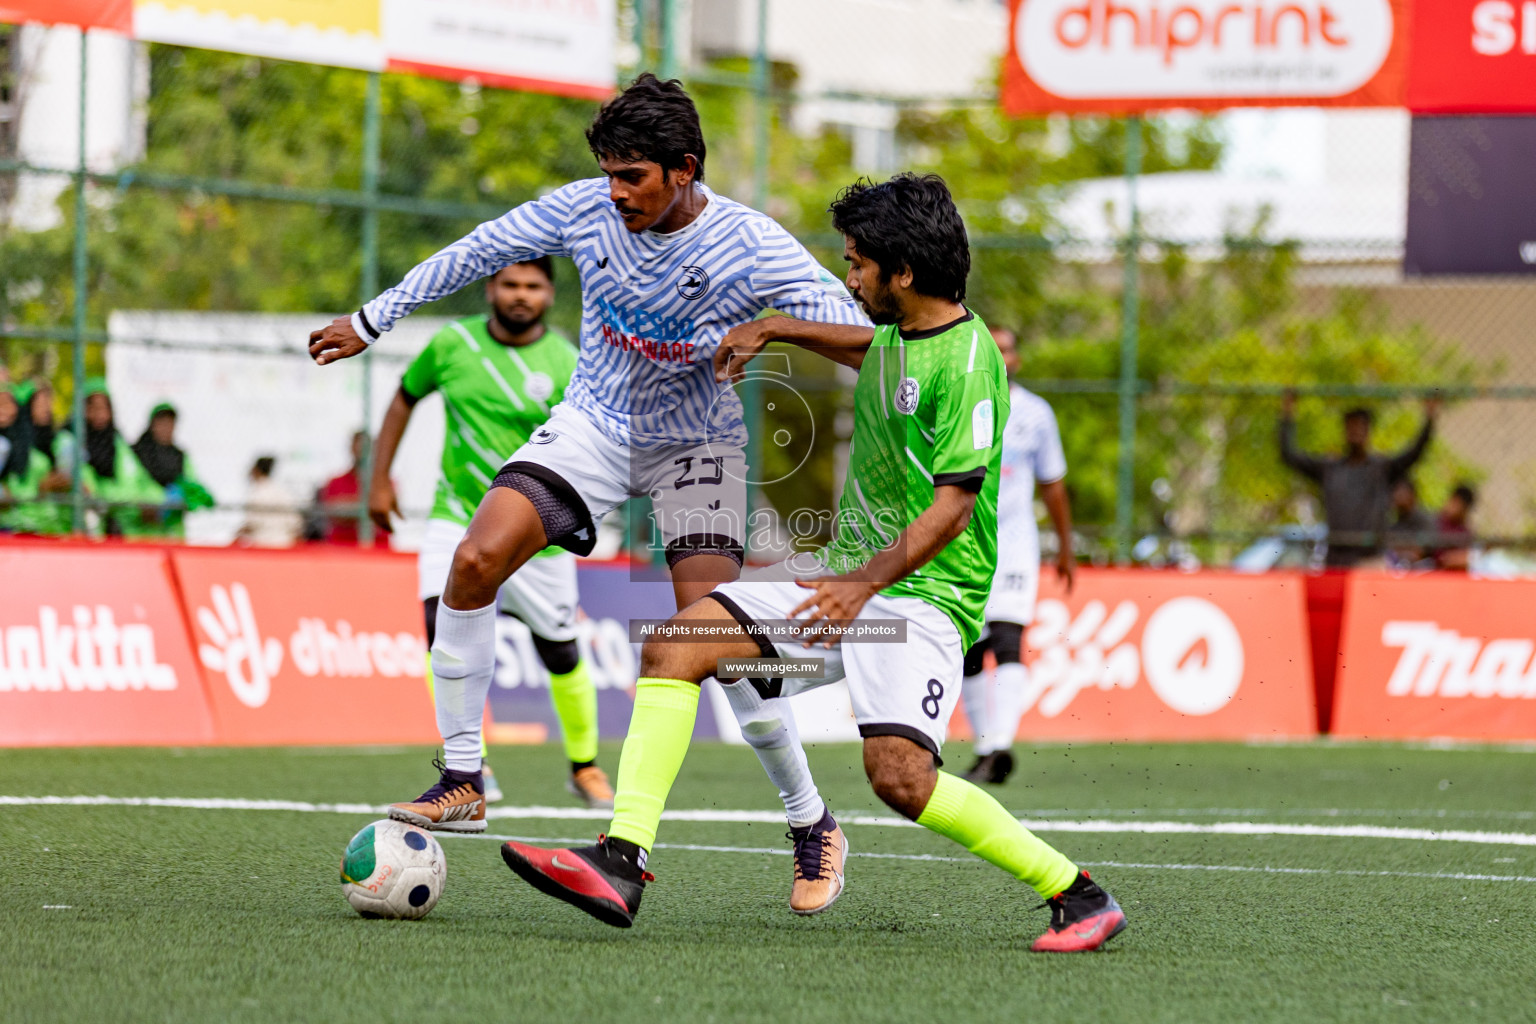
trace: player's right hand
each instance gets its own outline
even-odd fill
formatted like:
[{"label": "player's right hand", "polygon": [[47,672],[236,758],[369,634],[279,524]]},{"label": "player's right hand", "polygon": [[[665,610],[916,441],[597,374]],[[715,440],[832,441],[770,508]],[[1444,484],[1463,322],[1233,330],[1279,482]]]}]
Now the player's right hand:
[{"label": "player's right hand", "polygon": [[403,518],[399,508],[397,495],[391,481],[387,479],[381,480],[375,479],[370,489],[368,514],[376,527],[386,533],[392,532],[391,514],[397,517]]},{"label": "player's right hand", "polygon": [[741,324],[728,331],[721,341],[714,355],[714,369],[717,382],[723,383],[737,381],[743,376],[746,364],[760,352],[770,340],[769,333],[770,321],[775,318],[770,317]]},{"label": "player's right hand", "polygon": [[311,332],[309,336],[309,353],[316,363],[322,366],[337,360],[357,355],[367,348],[366,343],[357,335],[352,326],[351,315],[337,317],[324,329]]}]

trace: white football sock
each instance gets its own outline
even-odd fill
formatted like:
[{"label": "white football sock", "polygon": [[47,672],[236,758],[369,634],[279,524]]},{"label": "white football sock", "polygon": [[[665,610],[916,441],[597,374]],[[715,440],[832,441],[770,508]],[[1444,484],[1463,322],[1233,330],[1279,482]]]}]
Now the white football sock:
[{"label": "white football sock", "polygon": [[1030,674],[1028,668],[1020,662],[1006,662],[998,665],[995,673],[992,724],[988,737],[989,749],[995,751],[1010,750],[1017,735],[1022,717],[1026,710],[1026,698],[1030,683]]},{"label": "white football sock", "polygon": [[803,828],[815,824],[827,810],[811,774],[792,711],[786,699],[778,698],[765,701],[746,679],[722,684],[745,740],[752,746],[770,779],[778,788],[791,826]]},{"label": "white football sock", "polygon": [[973,731],[975,752],[978,757],[993,751],[988,745],[994,731],[991,724],[994,718],[993,699],[994,683],[992,677],[984,671],[976,675],[964,676],[962,682],[962,700]]},{"label": "white football sock", "polygon": [[473,772],[481,769],[482,742],[481,737],[485,706],[494,673],[496,605],[465,611],[454,610],[444,602],[439,602],[431,664],[435,682],[436,717],[444,746],[444,761],[450,770]]}]

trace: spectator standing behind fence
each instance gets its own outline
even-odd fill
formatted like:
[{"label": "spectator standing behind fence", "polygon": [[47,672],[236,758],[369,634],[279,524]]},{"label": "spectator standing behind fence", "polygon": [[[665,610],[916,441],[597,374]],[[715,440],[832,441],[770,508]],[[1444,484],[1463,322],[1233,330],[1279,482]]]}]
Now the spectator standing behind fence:
[{"label": "spectator standing behind fence", "polygon": [[41,495],[57,492],[58,474],[54,473],[47,457],[34,446],[30,417],[24,407],[32,389],[26,385],[0,384],[0,532],[38,534],[68,533],[70,526],[70,508],[63,504],[52,504],[38,500]]},{"label": "spectator standing behind fence", "polygon": [[1422,456],[1432,436],[1439,405],[1437,398],[1425,401],[1425,421],[1416,439],[1405,449],[1391,456],[1371,452],[1370,439],[1373,417],[1369,409],[1357,408],[1345,412],[1343,419],[1345,447],[1342,456],[1330,457],[1301,452],[1296,446],[1294,412],[1295,392],[1288,392],[1283,396],[1279,435],[1282,462],[1320,484],[1329,537],[1326,562],[1331,567],[1350,567],[1381,553],[1389,521],[1392,489]]},{"label": "spectator standing behind fence", "polygon": [[165,514],[163,525],[165,535],[181,538],[184,534],[184,511],[211,507],[215,503],[211,494],[195,476],[190,458],[173,441],[178,417],[175,408],[169,402],[160,402],[151,410],[149,423],[138,441],[133,444],[132,450],[152,479],[165,490],[170,509]]},{"label": "spectator standing behind fence", "polygon": [[1394,484],[1392,494],[1392,512],[1387,534],[1388,559],[1391,564],[1404,568],[1411,567],[1425,558],[1426,547],[1436,529],[1435,520],[1420,503],[1416,485],[1405,475]]},{"label": "spectator standing behind fence", "polygon": [[1436,525],[1438,535],[1434,555],[1436,568],[1446,570],[1467,571],[1470,563],[1472,532],[1469,516],[1476,499],[1475,491],[1467,484],[1457,486],[1439,515]]},{"label": "spectator standing behind fence", "polygon": [[164,529],[165,492],[148,473],[132,449],[116,429],[111,399],[104,378],[90,378],[85,383],[85,422],[83,452],[76,424],[58,434],[54,449],[56,461],[61,471],[69,474],[76,456],[82,457],[81,478],[85,489],[96,501],[108,504],[103,514],[105,531],[108,535],[135,537],[159,535]]},{"label": "spectator standing behind fence", "polygon": [[[333,544],[355,545],[359,543],[358,517],[360,513],[362,460],[368,439],[364,431],[355,431],[351,440],[352,465],[346,472],[330,479],[320,489],[317,495],[321,524],[321,539]],[[388,548],[388,534],[379,530],[372,541],[375,547]]]},{"label": "spectator standing behind fence", "polygon": [[237,543],[253,547],[276,548],[291,547],[299,539],[303,526],[303,516],[295,506],[292,495],[285,486],[274,478],[275,456],[260,456],[254,462],[248,474],[249,482],[246,497],[246,518],[236,537]]}]

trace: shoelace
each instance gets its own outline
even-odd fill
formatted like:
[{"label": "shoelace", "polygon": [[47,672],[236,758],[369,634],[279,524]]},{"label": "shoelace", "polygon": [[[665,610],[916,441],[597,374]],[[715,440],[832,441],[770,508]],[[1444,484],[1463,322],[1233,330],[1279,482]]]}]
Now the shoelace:
[{"label": "shoelace", "polygon": [[439,771],[440,779],[416,801],[436,806],[445,803],[450,799],[454,791],[467,784],[463,782],[452,782],[446,779],[447,766],[440,758],[434,757],[432,764]]},{"label": "shoelace", "polygon": [[793,841],[797,876],[809,881],[819,880],[823,878],[827,842],[823,835],[813,829],[797,830],[793,829],[785,835]]}]

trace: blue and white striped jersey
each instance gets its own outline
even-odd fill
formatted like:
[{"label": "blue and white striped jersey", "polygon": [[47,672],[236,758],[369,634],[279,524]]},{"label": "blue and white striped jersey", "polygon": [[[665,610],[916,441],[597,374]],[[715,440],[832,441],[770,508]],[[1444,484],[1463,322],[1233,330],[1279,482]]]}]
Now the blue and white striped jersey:
[{"label": "blue and white striped jersey", "polygon": [[709,441],[737,447],[747,443],[740,400],[730,387],[715,382],[711,360],[723,334],[769,307],[808,320],[866,326],[868,321],[837,278],[828,272],[783,228],[767,216],[697,185],[709,202],[691,224],[673,233],[629,232],[612,203],[606,177],[577,181],[484,224],[411,270],[400,284],[367,303],[362,313],[380,332],[424,303],[446,295],[509,264],[547,254],[572,258],[580,272],[583,310],[578,362],[564,401],[588,414],[610,439],[642,449]]},{"label": "blue and white striped jersey", "polygon": [[1010,414],[1003,432],[1001,459],[1001,480],[998,498],[998,573],[1009,571],[1035,571],[1039,564],[1039,537],[1034,502],[1036,482],[1049,483],[1064,478],[1067,468],[1056,419],[1051,406],[1042,398],[1017,384],[1010,387]]}]

